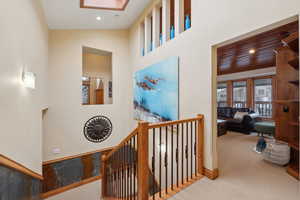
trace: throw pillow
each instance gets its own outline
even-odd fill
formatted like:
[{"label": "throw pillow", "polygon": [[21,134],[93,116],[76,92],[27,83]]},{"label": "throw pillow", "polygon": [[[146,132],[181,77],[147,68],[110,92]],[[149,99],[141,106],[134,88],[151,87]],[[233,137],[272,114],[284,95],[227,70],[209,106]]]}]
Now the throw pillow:
[{"label": "throw pillow", "polygon": [[237,119],[242,120],[246,114],[247,116],[248,114],[248,112],[236,112],[234,116],[234,119]]}]

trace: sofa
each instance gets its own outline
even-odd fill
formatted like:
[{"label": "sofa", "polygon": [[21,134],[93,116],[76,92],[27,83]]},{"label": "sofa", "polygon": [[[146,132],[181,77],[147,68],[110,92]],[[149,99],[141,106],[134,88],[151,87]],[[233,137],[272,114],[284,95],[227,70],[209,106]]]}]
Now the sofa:
[{"label": "sofa", "polygon": [[[239,132],[247,134],[250,134],[254,129],[255,122],[256,122],[258,118],[258,114],[256,113],[252,110],[248,108],[242,108],[222,107],[218,107],[217,109],[218,119],[222,119],[227,121],[226,122],[227,130]],[[237,112],[245,112],[249,113],[245,115],[241,118],[235,118],[236,111]]]}]

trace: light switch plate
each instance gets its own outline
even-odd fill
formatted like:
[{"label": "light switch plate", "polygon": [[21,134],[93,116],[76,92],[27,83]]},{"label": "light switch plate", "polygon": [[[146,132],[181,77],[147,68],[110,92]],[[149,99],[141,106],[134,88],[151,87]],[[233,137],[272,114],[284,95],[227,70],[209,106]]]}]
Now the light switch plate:
[{"label": "light switch plate", "polygon": [[62,151],[58,148],[55,148],[52,150],[53,154],[60,154],[61,152]]}]

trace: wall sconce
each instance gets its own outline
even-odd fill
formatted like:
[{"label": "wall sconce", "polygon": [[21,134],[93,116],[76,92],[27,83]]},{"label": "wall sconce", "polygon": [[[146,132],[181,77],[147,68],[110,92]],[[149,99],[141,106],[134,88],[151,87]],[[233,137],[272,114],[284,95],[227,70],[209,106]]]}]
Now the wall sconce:
[{"label": "wall sconce", "polygon": [[23,71],[22,76],[22,80],[25,87],[28,88],[35,89],[35,83],[36,75],[32,72]]}]

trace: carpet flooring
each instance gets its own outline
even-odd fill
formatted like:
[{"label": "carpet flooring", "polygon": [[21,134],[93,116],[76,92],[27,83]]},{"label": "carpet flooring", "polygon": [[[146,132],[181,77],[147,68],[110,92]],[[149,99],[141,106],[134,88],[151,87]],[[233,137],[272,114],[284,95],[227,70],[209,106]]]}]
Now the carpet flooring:
[{"label": "carpet flooring", "polygon": [[220,174],[219,178],[213,181],[206,178],[199,181],[172,197],[169,199],[176,200],[196,200],[200,199],[207,200],[299,200],[299,182],[295,179],[287,174],[285,168],[264,161],[261,156],[253,151],[253,148],[257,141],[258,137],[253,135],[245,135],[233,132],[228,132],[227,134],[218,138],[218,146],[219,166]]}]

